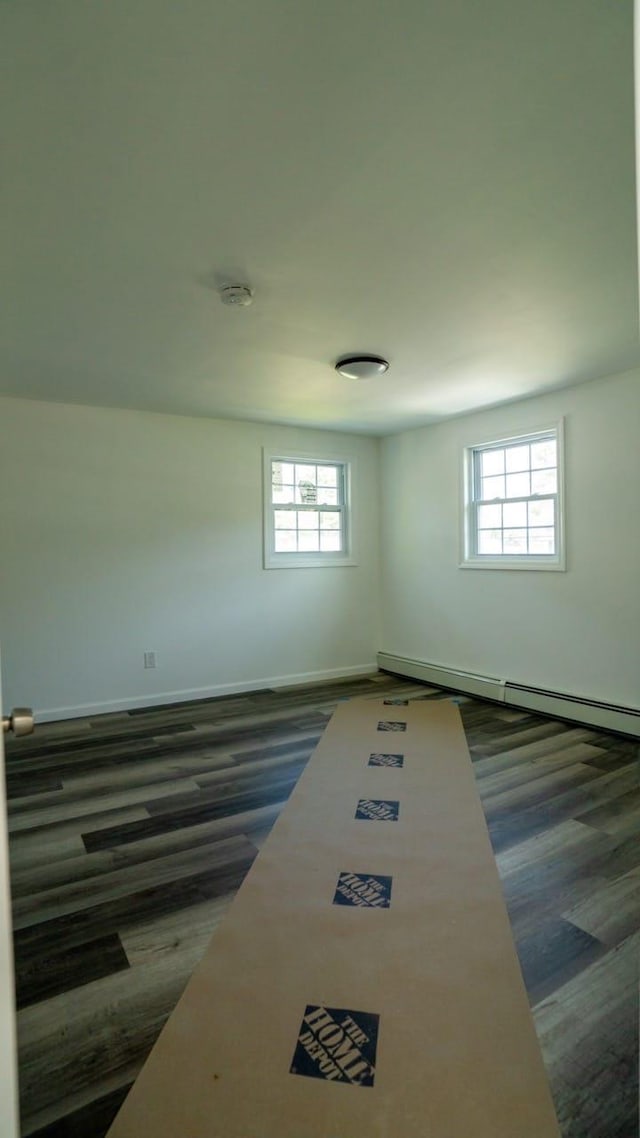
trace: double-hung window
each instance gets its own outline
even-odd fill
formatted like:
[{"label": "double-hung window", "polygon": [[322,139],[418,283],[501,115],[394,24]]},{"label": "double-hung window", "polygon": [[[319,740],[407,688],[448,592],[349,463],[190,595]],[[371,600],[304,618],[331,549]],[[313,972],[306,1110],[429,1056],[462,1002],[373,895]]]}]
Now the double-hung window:
[{"label": "double-hung window", "polygon": [[353,564],[350,519],[350,467],[348,462],[327,457],[293,456],[265,453],[264,460],[264,562],[265,568],[340,565]]},{"label": "double-hung window", "polygon": [[464,567],[487,568],[564,569],[562,512],[562,439],[561,424],[532,434],[485,443],[467,448],[465,452],[464,554],[462,563]]}]

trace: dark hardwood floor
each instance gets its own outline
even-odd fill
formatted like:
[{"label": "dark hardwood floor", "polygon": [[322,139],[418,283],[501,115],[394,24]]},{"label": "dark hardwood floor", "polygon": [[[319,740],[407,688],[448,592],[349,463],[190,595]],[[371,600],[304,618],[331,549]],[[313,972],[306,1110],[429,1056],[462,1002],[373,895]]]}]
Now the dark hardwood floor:
[{"label": "dark hardwood floor", "polygon": [[[33,737],[9,742],[7,760],[23,1135],[33,1138],[102,1138],[317,742],[337,700],[355,696],[449,699],[449,694],[382,674],[374,677],[141,710],[41,726]],[[628,739],[459,696],[460,707],[562,1132],[564,1138],[638,1138],[638,968],[640,941],[640,873],[638,744]]]}]

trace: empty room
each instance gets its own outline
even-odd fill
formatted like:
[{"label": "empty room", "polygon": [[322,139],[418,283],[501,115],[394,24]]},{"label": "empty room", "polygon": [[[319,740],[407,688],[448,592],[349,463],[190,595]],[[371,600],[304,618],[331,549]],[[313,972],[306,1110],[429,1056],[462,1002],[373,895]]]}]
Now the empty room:
[{"label": "empty room", "polygon": [[7,0],[1,5],[0,626],[4,757],[0,757],[0,1138],[638,1138],[638,1038],[640,919],[640,377],[633,3],[596,0],[236,0]]}]

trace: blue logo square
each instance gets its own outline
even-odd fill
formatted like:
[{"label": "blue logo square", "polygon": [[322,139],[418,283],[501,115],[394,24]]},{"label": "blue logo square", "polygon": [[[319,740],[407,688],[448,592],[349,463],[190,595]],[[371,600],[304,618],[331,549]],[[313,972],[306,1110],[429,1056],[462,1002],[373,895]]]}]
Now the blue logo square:
[{"label": "blue logo square", "polygon": [[339,1082],[361,1087],[372,1087],[374,1083],[379,1018],[378,1014],[314,1005],[307,1005],[302,1021],[289,1073],[335,1082]]},{"label": "blue logo square", "polygon": [[338,878],[333,904],[352,907],[390,908],[392,877],[387,875],[341,872]]},{"label": "blue logo square", "polygon": [[399,800],[374,800],[366,798],[358,801],[355,818],[362,820],[397,821],[399,813]]}]

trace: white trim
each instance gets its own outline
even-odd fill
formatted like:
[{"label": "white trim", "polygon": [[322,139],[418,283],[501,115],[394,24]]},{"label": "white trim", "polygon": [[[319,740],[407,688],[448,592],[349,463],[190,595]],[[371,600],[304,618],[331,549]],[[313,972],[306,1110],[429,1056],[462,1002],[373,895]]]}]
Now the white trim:
[{"label": "white trim", "polygon": [[[294,454],[288,454],[281,450],[264,447],[262,451],[263,463],[263,564],[264,570],[279,569],[343,567],[356,565],[355,530],[353,519],[354,511],[354,485],[357,462],[355,458],[324,451],[312,452],[298,451]],[[344,530],[345,550],[338,553],[276,553],[273,547],[273,532],[271,523],[273,504],[271,498],[271,463],[278,460],[287,462],[334,463],[343,467],[344,487]]]},{"label": "white trim", "polygon": [[[458,565],[460,569],[539,571],[566,572],[565,511],[565,469],[564,420],[561,416],[556,422],[515,435],[497,439],[488,434],[485,439],[464,445],[460,494],[461,505],[460,516],[460,559]],[[557,492],[555,496],[557,512],[556,530],[557,552],[552,556],[524,556],[515,557],[478,555],[471,552],[471,490],[474,452],[481,448],[513,445],[519,441],[546,435],[555,431],[557,443]]]},{"label": "white trim", "polygon": [[518,708],[524,708],[555,718],[565,719],[609,731],[618,732],[636,737],[640,736],[640,708],[618,705],[573,693],[545,690],[513,680],[480,675],[446,665],[419,660],[380,651],[377,658],[380,669],[410,678],[419,679],[435,685],[503,703]]},{"label": "white trim", "polygon": [[272,677],[257,678],[249,681],[239,681],[205,687],[162,692],[152,695],[143,695],[99,702],[54,708],[36,709],[34,715],[38,723],[103,714],[140,708],[218,697],[271,688],[287,687],[375,673],[379,670],[374,662],[337,668]]},{"label": "white trim", "polygon": [[[0,738],[0,1132],[4,1138],[18,1138],[19,1128],[17,1045],[16,1033],[15,978],[12,926],[9,850],[7,827],[7,808],[5,784],[4,740]],[[2,701],[0,692],[0,710]]]}]

